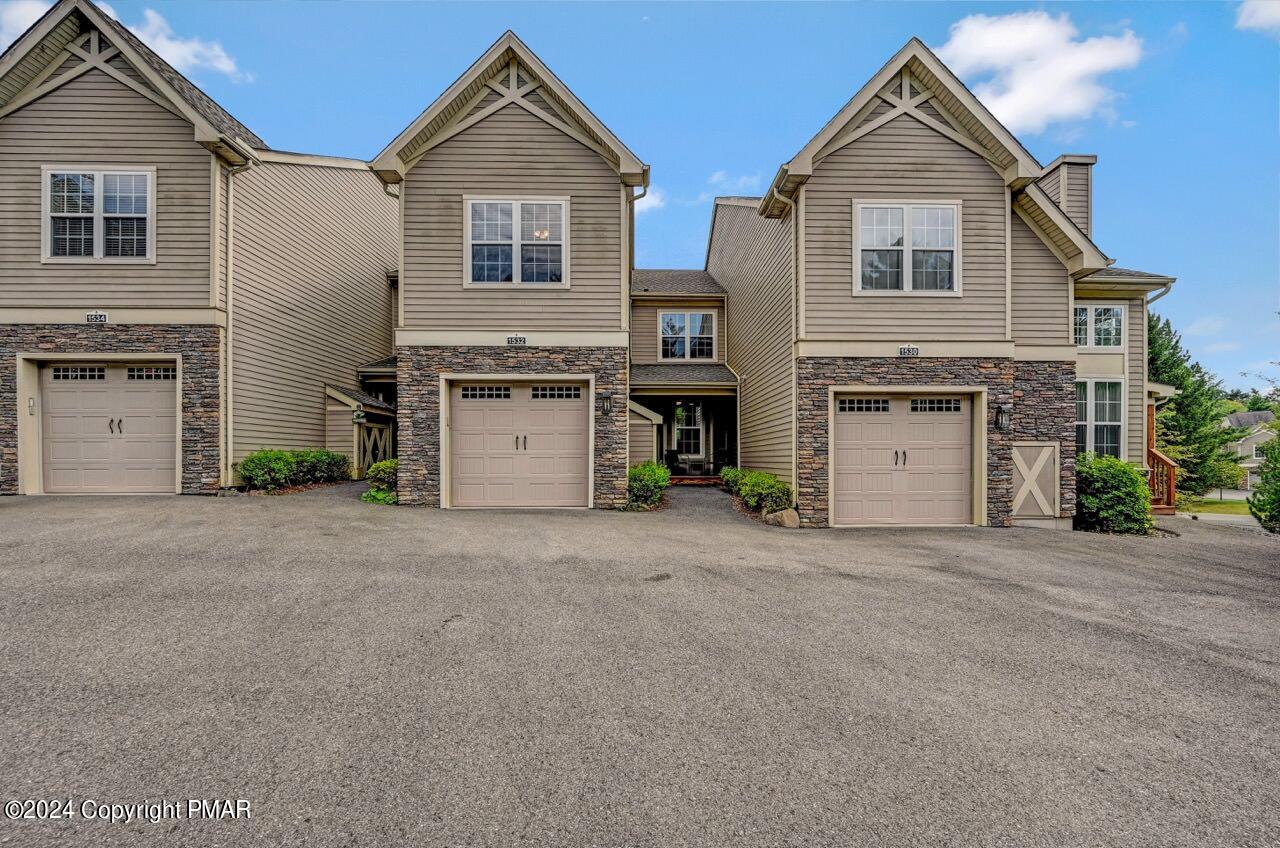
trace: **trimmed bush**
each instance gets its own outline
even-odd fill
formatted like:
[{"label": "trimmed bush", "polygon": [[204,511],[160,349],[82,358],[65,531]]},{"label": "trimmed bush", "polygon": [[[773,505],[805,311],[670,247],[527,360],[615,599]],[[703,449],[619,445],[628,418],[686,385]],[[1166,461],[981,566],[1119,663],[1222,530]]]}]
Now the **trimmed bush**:
[{"label": "trimmed bush", "polygon": [[1280,533],[1280,437],[1264,443],[1260,448],[1264,460],[1259,468],[1260,481],[1247,501],[1250,512],[1263,528],[1271,533]]},{"label": "trimmed bush", "polygon": [[790,485],[771,474],[761,471],[746,471],[740,473],[737,490],[744,504],[750,509],[765,513],[769,513],[789,508],[793,505],[793,495]]},{"label": "trimmed bush", "polygon": [[630,468],[628,472],[628,506],[651,507],[660,503],[663,492],[670,484],[670,471],[663,465],[650,460]]},{"label": "trimmed bush", "polygon": [[1106,533],[1147,535],[1153,527],[1151,512],[1151,497],[1146,478],[1139,468],[1115,457],[1086,453],[1078,457],[1076,465],[1077,487],[1077,508],[1074,524],[1076,529]]},{"label": "trimmed bush", "polygon": [[732,494],[738,494],[740,482],[744,472],[741,468],[730,466],[725,466],[720,473],[720,478],[724,489]]},{"label": "trimmed bush", "polygon": [[349,478],[349,460],[345,455],[322,449],[292,450],[264,450],[251,453],[236,466],[248,489],[266,490],[270,491],[291,486],[340,481]]},{"label": "trimmed bush", "polygon": [[394,459],[388,459],[372,464],[365,474],[370,488],[361,495],[361,499],[366,502],[384,504],[398,504],[397,485],[398,461]]}]

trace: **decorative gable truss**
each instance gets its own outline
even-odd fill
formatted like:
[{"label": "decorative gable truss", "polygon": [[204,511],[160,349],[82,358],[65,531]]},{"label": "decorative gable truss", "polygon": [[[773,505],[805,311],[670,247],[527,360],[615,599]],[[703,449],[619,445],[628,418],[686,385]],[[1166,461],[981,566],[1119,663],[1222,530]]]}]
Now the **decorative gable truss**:
[{"label": "decorative gable truss", "polygon": [[454,84],[378,155],[372,164],[373,169],[387,184],[400,182],[409,169],[433,148],[509,106],[521,108],[597,153],[616,171],[626,185],[646,185],[648,180],[648,166],[641,163],[513,33],[507,32]]},{"label": "decorative gable truss", "polygon": [[813,173],[814,166],[830,154],[905,115],[984,159],[1005,182],[1017,211],[1063,261],[1072,274],[1080,276],[1109,266],[1114,261],[1105,256],[1082,230],[1035,183],[1046,170],[921,41],[913,38],[788,162],[782,165],[758,209],[768,217],[783,217],[789,208],[788,202]]},{"label": "decorative gable truss", "polygon": [[[61,0],[0,57],[0,120],[92,71],[98,71],[193,125],[193,139],[234,166],[254,158],[253,148],[266,145],[222,110],[132,35],[86,0]],[[211,110],[221,116],[222,122],[243,131],[233,134],[219,130],[205,117]],[[166,75],[179,82],[186,92],[173,87]]]}]

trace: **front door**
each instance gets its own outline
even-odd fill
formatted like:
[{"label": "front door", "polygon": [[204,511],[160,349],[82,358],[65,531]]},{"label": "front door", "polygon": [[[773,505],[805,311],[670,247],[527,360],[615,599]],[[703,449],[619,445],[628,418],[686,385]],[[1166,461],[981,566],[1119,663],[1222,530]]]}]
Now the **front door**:
[{"label": "front door", "polygon": [[968,396],[860,395],[836,398],[835,431],[832,438],[833,498],[833,524],[840,526],[887,524],[972,524],[972,402]]}]

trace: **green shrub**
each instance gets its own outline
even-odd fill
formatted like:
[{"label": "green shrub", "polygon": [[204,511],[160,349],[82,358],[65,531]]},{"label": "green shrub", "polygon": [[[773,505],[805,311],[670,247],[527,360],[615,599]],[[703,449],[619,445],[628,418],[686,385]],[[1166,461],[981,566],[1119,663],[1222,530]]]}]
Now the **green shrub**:
[{"label": "green shrub", "polygon": [[1106,533],[1146,535],[1154,527],[1151,515],[1151,497],[1146,478],[1140,469],[1115,457],[1086,453],[1078,457],[1076,465],[1077,489],[1077,509],[1074,523],[1076,529]]},{"label": "green shrub", "polygon": [[1247,501],[1250,512],[1264,529],[1272,533],[1280,533],[1280,437],[1264,443],[1259,447],[1264,457],[1259,469],[1260,481]]},{"label": "green shrub", "polygon": [[653,506],[659,503],[663,492],[670,484],[670,471],[663,465],[650,460],[630,468],[628,472],[628,504],[641,507]]},{"label": "green shrub", "polygon": [[394,459],[390,459],[377,462],[370,466],[366,473],[366,479],[371,487],[361,495],[361,500],[371,503],[388,504],[398,504],[397,485],[398,461]]},{"label": "green shrub", "polygon": [[344,454],[321,449],[292,450],[265,450],[253,452],[238,464],[238,471],[248,488],[268,491],[286,487],[316,483],[335,482],[349,478],[349,460]]},{"label": "green shrub", "polygon": [[738,494],[740,482],[744,472],[741,468],[730,466],[725,466],[720,473],[720,478],[724,489],[732,494]]},{"label": "green shrub", "polygon": [[360,498],[363,502],[389,505],[398,504],[398,496],[397,492],[370,488],[361,494]]},{"label": "green shrub", "polygon": [[773,475],[766,472],[750,470],[741,473],[738,484],[738,492],[744,504],[750,509],[766,513],[790,508],[794,502],[790,485]]}]

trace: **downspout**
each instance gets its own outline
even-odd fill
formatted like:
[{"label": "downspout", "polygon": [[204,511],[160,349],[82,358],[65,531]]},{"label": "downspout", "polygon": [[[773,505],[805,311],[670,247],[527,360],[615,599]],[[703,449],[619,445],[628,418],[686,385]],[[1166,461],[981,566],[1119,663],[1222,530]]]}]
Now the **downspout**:
[{"label": "downspout", "polygon": [[226,427],[224,457],[227,485],[233,484],[234,432],[234,384],[233,375],[234,355],[233,351],[234,325],[234,177],[254,165],[253,159],[248,159],[243,165],[231,167],[227,171],[226,252],[226,361],[225,368],[226,390]]},{"label": "downspout", "polygon": [[1153,303],[1157,301],[1169,293],[1173,284],[1172,282],[1166,284],[1151,297],[1147,299],[1146,304],[1147,302],[1148,307]]},{"label": "downspout", "polygon": [[638,194],[628,194],[629,214],[628,255],[630,269],[634,271],[635,239],[635,218],[634,205],[636,201],[645,197],[648,191],[648,185],[647,181],[642,186],[642,191]]}]

